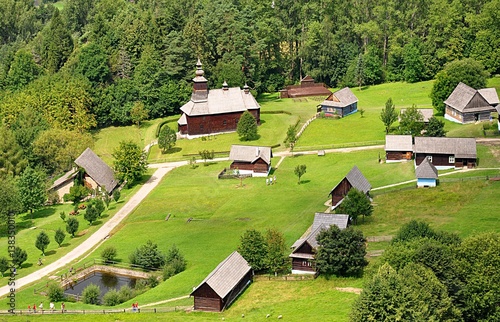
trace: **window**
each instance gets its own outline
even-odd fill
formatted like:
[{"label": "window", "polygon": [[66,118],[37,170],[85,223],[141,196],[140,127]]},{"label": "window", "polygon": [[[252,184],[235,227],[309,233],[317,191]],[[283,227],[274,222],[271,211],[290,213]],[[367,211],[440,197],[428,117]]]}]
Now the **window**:
[{"label": "window", "polygon": [[431,163],[432,163],[432,156],[427,156],[428,161]]},{"label": "window", "polygon": [[449,162],[450,164],[454,164],[455,162],[455,157],[453,156],[449,156]]},{"label": "window", "polygon": [[302,266],[305,266],[303,267],[308,266],[308,261],[303,261],[302,264]]},{"label": "window", "polygon": [[227,125],[227,121],[225,120],[223,120],[223,125],[226,126]]}]

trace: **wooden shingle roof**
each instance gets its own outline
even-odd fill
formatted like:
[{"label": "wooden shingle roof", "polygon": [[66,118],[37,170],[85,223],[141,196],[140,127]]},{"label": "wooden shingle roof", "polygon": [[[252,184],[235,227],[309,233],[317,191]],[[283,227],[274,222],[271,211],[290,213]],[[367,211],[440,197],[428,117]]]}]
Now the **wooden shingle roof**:
[{"label": "wooden shingle roof", "polygon": [[417,180],[418,179],[437,179],[438,177],[438,171],[434,165],[433,165],[426,157],[416,169],[415,172]]},{"label": "wooden shingle roof", "polygon": [[414,153],[420,154],[418,153],[427,154],[444,154],[453,155],[457,158],[477,158],[476,141],[474,138],[456,138],[434,137],[415,137]]},{"label": "wooden shingle roof", "polygon": [[98,184],[102,187],[109,193],[118,185],[118,181],[115,179],[113,170],[88,147],[75,161],[78,166],[84,169],[87,174]]},{"label": "wooden shingle roof", "polygon": [[[345,177],[353,187],[361,191],[365,194],[371,190],[371,186],[367,179],[365,178],[357,166],[354,166],[350,171]],[[342,181],[342,180],[331,190],[330,194],[334,193],[333,192]]]},{"label": "wooden shingle roof", "polygon": [[270,147],[249,146],[239,145],[232,145],[230,151],[229,160],[234,161],[239,161],[248,162],[252,163],[261,158],[268,164],[270,164],[272,156],[272,151]]},{"label": "wooden shingle roof", "polygon": [[317,242],[316,237],[321,231],[329,228],[330,226],[335,225],[342,230],[347,228],[349,217],[349,215],[343,214],[319,213],[315,213],[314,221],[311,227],[311,232],[304,238],[298,239],[292,246],[293,249],[300,247],[303,243],[307,241],[311,247],[316,248],[319,246]]},{"label": "wooden shingle roof", "polygon": [[494,111],[495,101],[498,105],[498,97],[494,88],[483,89],[477,90],[461,82],[455,87],[455,88],[448,98],[443,102],[448,106],[452,107],[458,111],[463,112],[467,110],[466,112]]},{"label": "wooden shingle roof", "polygon": [[220,89],[215,89],[209,90],[207,98],[201,98],[196,96],[197,94],[193,93],[191,100],[181,107],[181,111],[189,116],[206,115],[212,115],[228,113],[242,112],[246,110],[260,109],[260,106],[250,92],[246,93],[245,90],[242,90],[238,87],[233,87],[226,90]]},{"label": "wooden shingle roof", "polygon": [[236,251],[234,251],[215,268],[193,291],[191,295],[196,292],[196,290],[206,283],[220,298],[225,298],[231,291],[243,278],[251,269],[251,268],[247,261]]},{"label": "wooden shingle roof", "polygon": [[357,98],[351,90],[347,87],[344,88],[331,94],[321,105],[325,106],[340,107],[345,107],[352,104],[357,102],[358,100]]},{"label": "wooden shingle roof", "polygon": [[386,135],[385,140],[385,151],[413,151],[412,136],[413,135]]}]

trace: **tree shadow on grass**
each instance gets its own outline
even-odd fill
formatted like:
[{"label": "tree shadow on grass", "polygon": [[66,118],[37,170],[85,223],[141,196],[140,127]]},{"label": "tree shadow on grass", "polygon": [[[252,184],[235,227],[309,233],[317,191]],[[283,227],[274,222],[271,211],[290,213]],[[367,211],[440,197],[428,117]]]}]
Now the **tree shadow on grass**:
[{"label": "tree shadow on grass", "polygon": [[26,268],[32,267],[33,265],[33,263],[28,263],[26,262],[21,265],[21,269]]},{"label": "tree shadow on grass", "polygon": [[256,141],[260,139],[261,137],[260,133],[259,135],[258,133],[255,137],[249,140],[243,139],[245,138],[240,138],[239,141],[242,142],[246,142],[251,143],[252,141]]},{"label": "tree shadow on grass", "polygon": [[67,247],[70,246],[70,243],[62,243],[60,247],[59,248]]},{"label": "tree shadow on grass", "polygon": [[173,148],[166,150],[168,151],[163,152],[163,150],[161,153],[162,155],[169,154],[177,153],[183,150],[182,149],[181,147],[171,147]]},{"label": "tree shadow on grass", "polygon": [[29,213],[29,212],[25,214],[21,217],[23,220],[27,220],[43,218],[47,217],[54,214],[56,211],[55,207],[45,207],[45,208],[32,212],[34,213]]},{"label": "tree shadow on grass", "polygon": [[301,179],[300,184],[306,184],[310,182],[312,180],[302,180]]},{"label": "tree shadow on grass", "polygon": [[45,254],[45,256],[48,256],[56,254],[56,250],[49,250],[51,251],[46,251]]}]

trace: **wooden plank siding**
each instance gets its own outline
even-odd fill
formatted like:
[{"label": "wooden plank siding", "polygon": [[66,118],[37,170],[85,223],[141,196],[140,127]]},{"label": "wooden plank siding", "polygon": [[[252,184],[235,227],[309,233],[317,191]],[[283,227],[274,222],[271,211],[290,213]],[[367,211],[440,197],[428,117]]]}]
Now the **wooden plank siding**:
[{"label": "wooden plank siding", "polygon": [[194,310],[211,311],[218,312],[222,310],[223,306],[223,301],[211,287],[205,283],[205,284],[198,288],[194,294]]},{"label": "wooden plank siding", "polygon": [[[187,125],[179,126],[178,129],[181,134],[198,135],[210,134],[215,133],[236,131],[238,122],[243,112],[237,112],[233,113],[228,113],[209,115],[202,115],[192,116],[186,115]],[[249,111],[255,118],[259,126],[260,124],[260,109],[250,110]]]},{"label": "wooden plank siding", "polygon": [[252,163],[249,162],[235,161],[230,165],[230,169],[233,170],[239,169],[240,170],[249,170],[255,172],[263,173],[267,173],[269,169],[270,164],[269,166],[262,158],[259,158],[258,160]]},{"label": "wooden plank siding", "polygon": [[313,261],[307,259],[293,258],[292,259],[292,270],[304,271],[311,272],[315,272],[315,266]]},{"label": "wooden plank siding", "polygon": [[476,167],[476,159],[460,158],[454,158],[454,162],[450,164],[450,158],[455,156],[452,154],[420,154],[422,153],[416,155],[415,160],[417,166],[421,164],[424,159],[428,157],[432,157],[432,161],[431,163],[435,166],[446,166],[458,168],[465,167]]},{"label": "wooden plank siding", "polygon": [[334,206],[338,204],[347,194],[352,187],[352,186],[347,179],[348,178],[344,178],[332,192],[331,194],[332,196],[332,206]]},{"label": "wooden plank siding", "polygon": [[401,160],[411,160],[413,155],[411,151],[386,151],[386,160],[394,161]]}]

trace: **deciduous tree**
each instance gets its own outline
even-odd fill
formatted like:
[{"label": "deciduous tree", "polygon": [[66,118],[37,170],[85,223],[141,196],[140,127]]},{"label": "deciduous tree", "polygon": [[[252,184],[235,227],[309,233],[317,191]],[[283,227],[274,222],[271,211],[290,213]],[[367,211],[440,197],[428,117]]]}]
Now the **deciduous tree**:
[{"label": "deciduous tree", "polygon": [[64,240],[66,235],[65,235],[64,231],[60,228],[56,230],[54,238],[59,247],[60,247]]},{"label": "deciduous tree", "polygon": [[275,276],[280,272],[283,272],[287,269],[289,260],[286,253],[287,249],[285,242],[284,236],[280,231],[273,229],[268,229],[266,232],[266,238],[267,252],[265,260],[265,263],[270,272],[274,272]]},{"label": "deciduous tree", "polygon": [[79,222],[75,217],[71,217],[71,216],[67,219],[66,224],[66,230],[73,238],[78,230],[79,226]]},{"label": "deciduous tree", "polygon": [[42,251],[42,255],[45,255],[45,250],[50,243],[50,240],[48,235],[43,231],[41,231],[38,236],[37,236],[35,245],[38,249]]},{"label": "deciduous tree", "polygon": [[254,229],[249,229],[251,230],[246,230],[244,234],[240,238],[240,243],[238,247],[238,251],[245,259],[255,271],[262,271],[266,266],[265,262],[267,253],[267,246],[266,241],[263,236],[260,232]]},{"label": "deciduous tree", "polygon": [[398,115],[396,111],[395,106],[392,100],[392,98],[390,98],[386,101],[385,106],[386,107],[382,109],[380,116],[381,121],[383,122],[385,127],[386,133],[387,134],[389,133],[391,125],[398,119]]},{"label": "deciduous tree", "polygon": [[135,101],[130,111],[130,118],[132,122],[133,122],[139,127],[141,122],[148,119],[149,115],[149,113],[142,102],[140,101]]},{"label": "deciduous tree", "polygon": [[28,256],[26,251],[17,246],[16,246],[12,254],[12,261],[13,265],[19,268],[21,267],[23,263],[27,260]]},{"label": "deciduous tree", "polygon": [[425,124],[424,123],[424,118],[422,113],[417,109],[416,105],[412,105],[412,107],[408,108],[400,114],[399,131],[400,134],[403,134],[415,136],[419,136],[424,128]]},{"label": "deciduous tree", "polygon": [[98,217],[98,212],[94,205],[93,204],[89,204],[86,209],[84,217],[84,219],[88,221],[90,226]]},{"label": "deciduous tree", "polygon": [[445,124],[445,123],[434,116],[432,116],[429,120],[429,121],[426,128],[425,136],[432,137],[444,137],[446,136],[446,132],[444,128]]},{"label": "deciduous tree", "polygon": [[344,276],[359,276],[363,271],[363,269],[368,263],[365,258],[366,252],[366,240],[361,231],[355,230],[351,228],[340,230],[336,225],[332,225],[329,229],[321,231],[316,238],[318,242],[319,246],[318,250],[315,256],[316,262],[316,268],[318,272],[322,274]]},{"label": "deciduous tree", "polygon": [[294,170],[294,174],[298,177],[298,184],[302,183],[301,182],[301,178],[306,172],[307,167],[305,166],[307,165],[303,164],[301,165],[297,165]]},{"label": "deciduous tree", "polygon": [[133,253],[131,253],[129,257],[131,264],[138,265],[148,268],[159,268],[165,265],[166,259],[164,254],[158,249],[158,245],[154,243],[149,239],[146,244],[142,245],[136,249]]},{"label": "deciduous tree", "polygon": [[132,186],[136,181],[140,179],[147,169],[147,160],[145,152],[135,143],[131,141],[122,141],[117,149],[114,150],[113,157],[115,158],[114,165],[115,171],[119,179],[127,182],[127,185]]},{"label": "deciduous tree", "polygon": [[250,112],[246,111],[241,115],[241,116],[238,122],[237,127],[237,132],[241,140],[246,141],[254,140],[258,138],[258,132],[256,119],[254,117]]},{"label": "deciduous tree", "polygon": [[162,153],[165,153],[173,147],[176,143],[177,136],[176,132],[167,125],[165,124],[161,129],[159,134],[158,141],[159,148],[162,150]]},{"label": "deciduous tree", "polygon": [[43,206],[47,198],[46,187],[46,176],[42,171],[36,170],[28,166],[23,172],[19,179],[18,184],[20,197],[23,208],[31,213],[35,210]]},{"label": "deciduous tree", "polygon": [[363,216],[370,216],[373,212],[373,207],[369,198],[361,191],[355,188],[351,188],[348,193],[336,211],[338,213],[347,214],[352,222],[357,223],[357,218],[362,215]]}]

